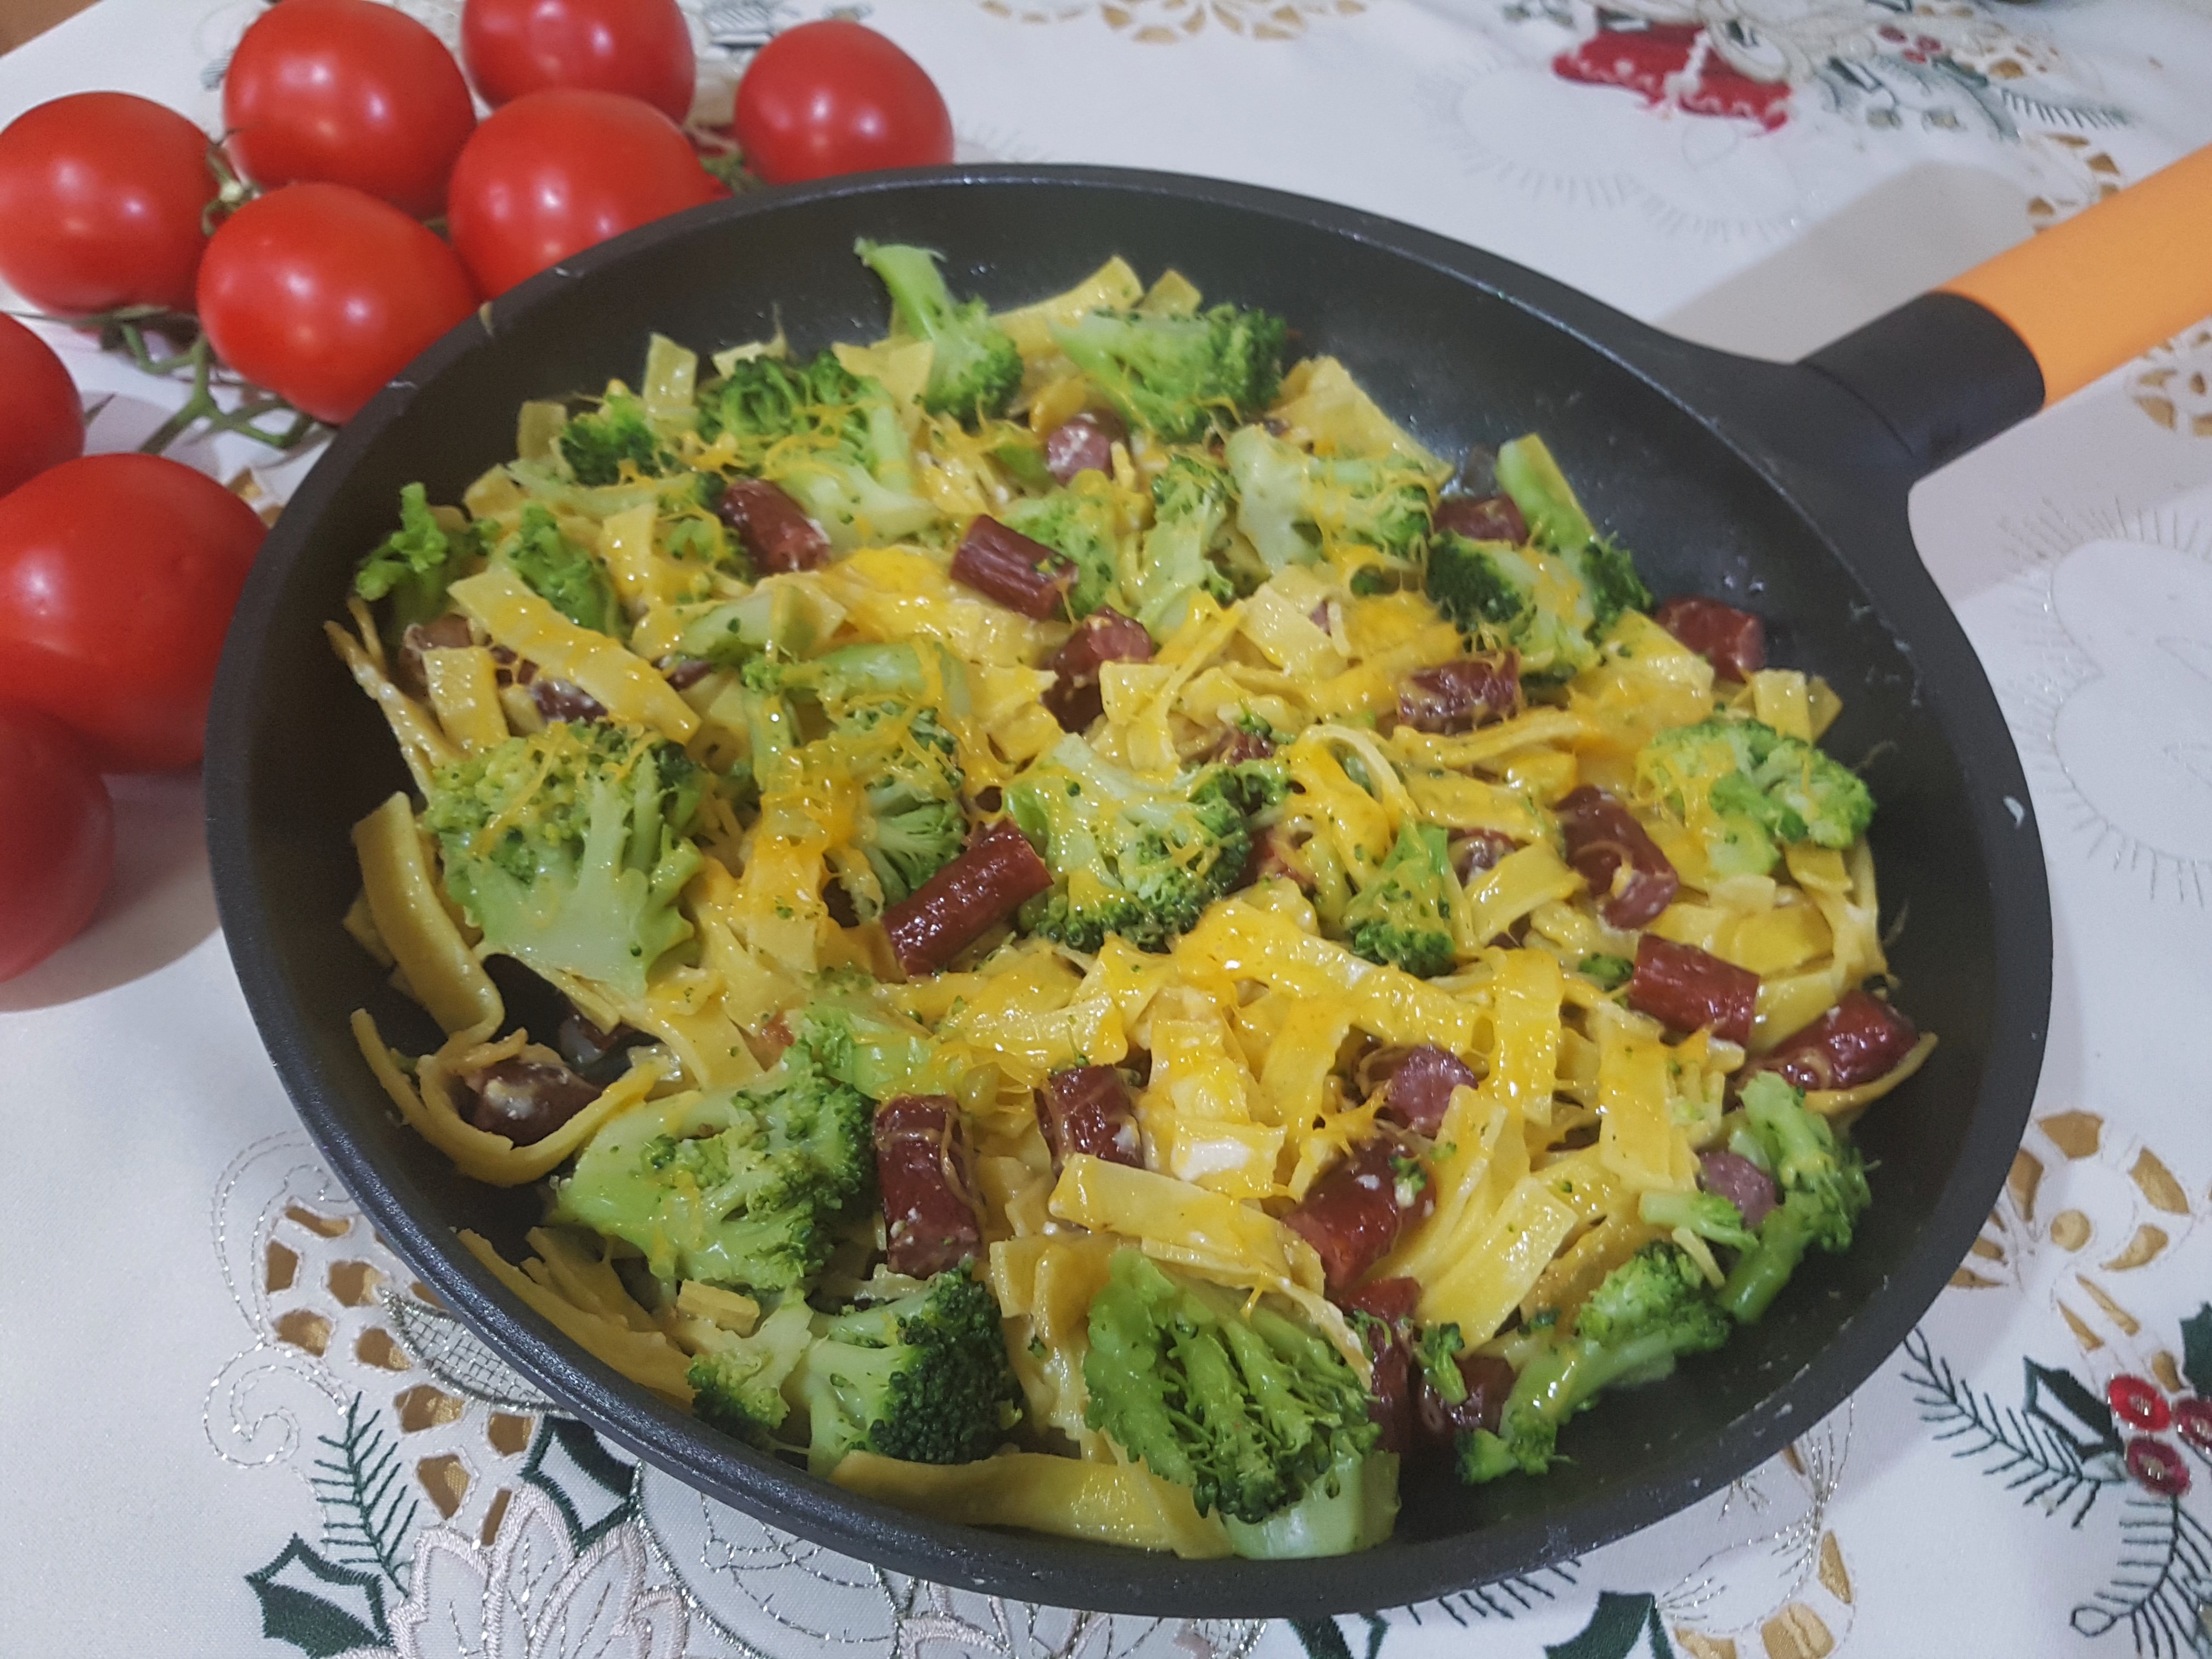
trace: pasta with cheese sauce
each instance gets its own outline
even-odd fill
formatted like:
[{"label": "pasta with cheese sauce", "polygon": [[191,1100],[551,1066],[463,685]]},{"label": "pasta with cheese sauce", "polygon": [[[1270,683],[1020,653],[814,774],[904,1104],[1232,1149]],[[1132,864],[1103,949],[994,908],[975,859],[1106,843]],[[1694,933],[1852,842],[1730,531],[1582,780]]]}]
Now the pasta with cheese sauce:
[{"label": "pasta with cheese sauce", "polygon": [[[1767,663],[1757,618],[1705,598],[1652,602],[1626,550],[1592,523],[1540,436],[1449,465],[1404,431],[1333,357],[1283,364],[1283,325],[1113,261],[1067,294],[995,316],[943,295],[929,254],[861,246],[894,297],[892,335],[802,357],[781,337],[714,359],[655,337],[639,386],[521,411],[518,454],[443,507],[410,489],[398,532],[365,561],[334,648],[389,721],[413,781],[356,828],[363,890],[346,925],[443,1037],[417,1054],[357,1013],[362,1054],[406,1121],[477,1181],[545,1187],[546,1219],[518,1262],[466,1236],[501,1281],[598,1358],[716,1425],[857,1490],[961,1518],[1198,1555],[1320,1553],[1388,1536],[1400,1455],[1430,1448],[1471,1481],[1540,1473],[1571,1413],[1757,1318],[1808,1250],[1844,1249],[1869,1188],[1844,1132],[1932,1046],[1889,1001],[1864,785],[1818,746],[1840,702],[1822,680]],[[508,1008],[484,963],[507,956],[549,988],[536,1028]]]}]

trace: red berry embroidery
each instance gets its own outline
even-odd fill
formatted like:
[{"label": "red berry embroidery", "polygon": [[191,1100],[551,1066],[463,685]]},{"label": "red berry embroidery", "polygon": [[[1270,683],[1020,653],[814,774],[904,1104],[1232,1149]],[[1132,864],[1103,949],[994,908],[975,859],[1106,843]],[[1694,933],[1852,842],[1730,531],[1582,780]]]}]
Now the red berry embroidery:
[{"label": "red berry embroidery", "polygon": [[2169,1498],[2179,1498],[2188,1491],[2191,1482],[2190,1472],[2179,1452],[2166,1443],[2140,1436],[2128,1444],[2125,1455],[2127,1467],[2135,1478],[2151,1492]]},{"label": "red berry embroidery", "polygon": [[2138,1376],[2124,1375],[2114,1378],[2107,1386],[2106,1395],[2110,1407],[2125,1425],[2134,1428],[2156,1431],[2166,1429],[2172,1418],[2169,1407],[2162,1393],[2151,1382]]},{"label": "red berry embroidery", "polygon": [[2193,1396],[2179,1401],[2173,1407],[2174,1426],[2183,1439],[2201,1452],[2212,1455],[2212,1401]]}]

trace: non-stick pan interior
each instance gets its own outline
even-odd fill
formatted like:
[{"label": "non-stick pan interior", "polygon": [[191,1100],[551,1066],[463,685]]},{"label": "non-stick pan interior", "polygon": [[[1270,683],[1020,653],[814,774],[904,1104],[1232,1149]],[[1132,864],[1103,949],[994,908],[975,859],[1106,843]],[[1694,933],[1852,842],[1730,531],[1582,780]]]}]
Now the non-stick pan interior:
[{"label": "non-stick pan interior", "polygon": [[[1976,785],[1945,734],[1947,700],[1972,700],[1981,682],[1964,651],[1908,653],[1892,629],[1905,621],[1855,580],[1829,541],[1713,430],[1600,347],[1466,276],[1385,246],[1376,222],[1339,215],[1363,234],[1305,221],[1286,198],[1191,199],[1160,185],[1006,180],[945,183],[709,209],[579,262],[434,351],[420,388],[381,402],[343,436],[274,532],[234,636],[210,746],[212,830],[225,921],[254,1012],[309,1127],[387,1238],[496,1346],[591,1419],[693,1484],[830,1543],[907,1570],[1063,1604],[1187,1613],[1309,1613],[1404,1602],[1580,1551],[1714,1489],[1801,1431],[1877,1365],[1943,1279],[1917,1250],[1931,1218],[1997,1177],[1961,1159],[1977,1109],[2018,1115],[2026,1101],[1984,1101],[1985,1058],[2023,1034],[1996,1030],[1995,896],[1970,798]],[[1828,746],[1867,771],[1881,806],[1873,832],[1902,1005],[1942,1041],[1927,1069],[1865,1120],[1877,1201],[1848,1258],[1814,1258],[1767,1320],[1663,1383],[1609,1399],[1566,1431],[1567,1462],[1548,1478],[1462,1489],[1438,1467],[1408,1469],[1397,1542],[1357,1562],[1197,1564],[943,1526],[849,1500],[721,1438],[560,1344],[532,1315],[493,1293],[453,1233],[473,1226],[514,1254],[538,1200],[472,1184],[398,1124],[353,1047],[347,1017],[366,1005],[399,1048],[427,1049],[435,1035],[338,927],[357,887],[349,827],[407,778],[379,716],[344,676],[322,637],[358,557],[391,529],[403,484],[452,501],[483,468],[513,456],[517,406],[636,377],[651,331],[706,351],[786,331],[797,352],[884,332],[884,301],[851,251],[860,235],[942,248],[953,284],[1007,305],[1059,291],[1118,252],[1147,278],[1172,265],[1214,298],[1268,307],[1291,319],[1302,350],[1337,355],[1389,410],[1442,454],[1535,429],[1547,438],[1599,522],[1629,544],[1656,593],[1714,592],[1766,617],[1774,662],[1825,676],[1847,700]],[[1473,254],[1455,262],[1510,287],[1518,272]]]}]

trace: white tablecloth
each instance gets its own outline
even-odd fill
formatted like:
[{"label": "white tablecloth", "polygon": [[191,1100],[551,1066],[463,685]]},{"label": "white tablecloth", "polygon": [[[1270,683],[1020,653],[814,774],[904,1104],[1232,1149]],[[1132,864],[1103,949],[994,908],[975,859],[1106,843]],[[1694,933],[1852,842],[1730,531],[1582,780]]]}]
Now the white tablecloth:
[{"label": "white tablecloth", "polygon": [[[92,931],[0,994],[9,1178],[0,1236],[0,1654],[637,1656],[1722,1656],[2160,1655],[2212,1650],[2212,1465],[2163,1417],[2212,1382],[2212,1090],[2197,1060],[2212,981],[2212,330],[2197,330],[1946,470],[1914,495],[1918,543],[1995,680],[2027,766],[2050,861],[2057,948],[2051,1041],[2034,1122],[1982,1239],[1919,1330],[1846,1407],[1749,1479],[1642,1536],[1537,1576],[1390,1614],[1299,1626],[1202,1626],[1042,1611],[936,1590],[808,1547],[619,1461],[587,1432],[549,1417],[453,1328],[411,1304],[402,1271],[316,1163],[257,1043],[215,926],[192,778],[118,782],[119,876]],[[1788,358],[2212,137],[2212,11],[2184,0],[2008,4],[1931,0],[878,0],[869,20],[907,45],[947,93],[966,155],[1137,165],[1220,174],[1352,203],[1486,246],[1699,340]],[[216,124],[220,64],[255,0],[107,0],[0,63],[0,121],[64,90],[121,87]],[[765,33],[825,9],[811,0],[704,0],[705,101]],[[57,333],[87,392],[117,394],[93,426],[94,448],[129,447],[155,422],[163,391]],[[2132,1425],[2103,1403],[2118,1376],[2145,1378],[2159,1401]],[[258,459],[229,441],[180,453],[225,478]],[[451,39],[455,5],[404,0]],[[304,462],[259,475],[280,497]]]}]

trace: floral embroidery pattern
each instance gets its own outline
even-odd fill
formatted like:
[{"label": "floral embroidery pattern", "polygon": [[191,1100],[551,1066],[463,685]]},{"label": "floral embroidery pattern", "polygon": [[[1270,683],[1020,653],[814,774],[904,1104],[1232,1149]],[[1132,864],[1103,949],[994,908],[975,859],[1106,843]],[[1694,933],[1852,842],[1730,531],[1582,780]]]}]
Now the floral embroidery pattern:
[{"label": "floral embroidery pattern", "polygon": [[635,1489],[636,1524],[690,1609],[695,1634],[706,1632],[753,1659],[791,1659],[832,1650],[858,1659],[916,1659],[922,1654],[976,1659],[1245,1659],[1267,1627],[1251,1620],[1190,1620],[1063,1609],[1007,1601],[883,1571],[803,1540],[711,1501],[656,1470],[641,1468]]},{"label": "floral embroidery pattern", "polygon": [[1168,44],[1201,34],[1210,24],[1230,33],[1261,40],[1290,40],[1302,37],[1312,19],[1361,15],[1366,9],[1365,0],[1099,0],[1094,4],[1086,0],[980,0],[983,9],[993,15],[1026,23],[1068,22],[1095,13],[1112,29],[1146,44]]},{"label": "floral embroidery pattern", "polygon": [[2154,349],[2128,378],[2128,394],[2140,410],[2168,430],[2200,437],[2212,437],[2212,324],[2194,329]]},{"label": "floral embroidery pattern", "polygon": [[[647,1547],[628,1519],[627,1495],[596,1522],[578,1510],[576,1489],[599,1486],[594,1509],[604,1507],[610,1480],[620,1493],[629,1468],[605,1456],[587,1432],[568,1425],[542,1427],[521,1487],[500,1519],[495,1535],[480,1543],[450,1528],[430,1529],[417,1535],[404,1596],[387,1604],[380,1595],[353,1605],[331,1595],[351,1586],[296,1537],[276,1561],[247,1578],[262,1601],[264,1635],[319,1659],[340,1652],[354,1659],[595,1659],[622,1653],[641,1659],[678,1659],[688,1650],[688,1615],[682,1599],[671,1590],[647,1585]],[[556,1474],[559,1449],[584,1455]],[[334,1638],[357,1634],[367,1638],[334,1648]]]},{"label": "floral embroidery pattern", "polygon": [[2071,1364],[2023,1355],[2021,1404],[2010,1407],[1972,1384],[1917,1330],[1904,1347],[1903,1378],[1934,1439],[2037,1511],[2084,1535],[2081,1559],[2108,1564],[2103,1583],[2085,1584],[2069,1620],[2081,1636],[2098,1638],[2125,1628],[2139,1656],[2201,1655],[2212,1642],[2212,1524],[2203,1477],[2212,1453],[2212,1304],[2167,1328],[2135,1311],[2136,1273],[2189,1273],[2201,1209],[2166,1160],[2146,1142],[2117,1131],[2101,1112],[2070,1108],[2039,1115],[2015,1158],[2003,1194],[1952,1285],[1972,1292],[2011,1289],[2043,1297],[2077,1351]]}]

